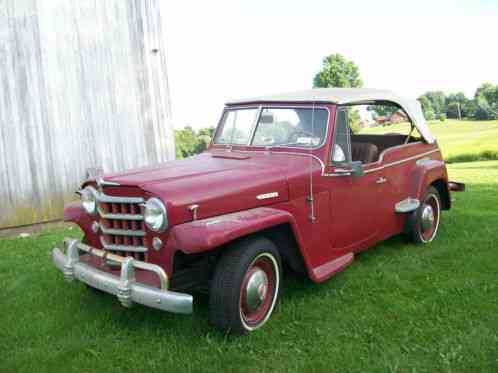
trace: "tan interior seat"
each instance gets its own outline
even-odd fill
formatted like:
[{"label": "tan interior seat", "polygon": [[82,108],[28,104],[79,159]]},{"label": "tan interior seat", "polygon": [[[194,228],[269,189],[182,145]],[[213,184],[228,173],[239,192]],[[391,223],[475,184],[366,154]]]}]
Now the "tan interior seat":
[{"label": "tan interior seat", "polygon": [[352,142],[351,146],[352,154],[352,161],[360,161],[364,164],[371,163],[376,161],[379,155],[379,150],[377,146],[371,143]]}]

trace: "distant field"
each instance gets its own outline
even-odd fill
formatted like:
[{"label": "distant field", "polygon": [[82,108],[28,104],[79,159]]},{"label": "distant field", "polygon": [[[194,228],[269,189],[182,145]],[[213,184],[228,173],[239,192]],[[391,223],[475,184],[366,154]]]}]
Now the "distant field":
[{"label": "distant field", "polygon": [[[498,120],[490,121],[469,121],[447,120],[445,122],[433,121],[429,123],[430,127],[442,149],[444,157],[448,163],[498,159]],[[407,132],[407,124],[400,124],[387,127],[380,127],[372,128],[361,133],[370,133]]]}]

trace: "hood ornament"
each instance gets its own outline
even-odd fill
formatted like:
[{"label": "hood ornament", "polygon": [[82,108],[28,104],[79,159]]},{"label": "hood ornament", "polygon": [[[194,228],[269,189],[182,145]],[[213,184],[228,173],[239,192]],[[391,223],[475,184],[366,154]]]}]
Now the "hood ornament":
[{"label": "hood ornament", "polygon": [[97,177],[96,181],[98,186],[98,187],[111,186],[120,186],[120,184],[115,182],[107,181],[106,181],[101,177]]}]

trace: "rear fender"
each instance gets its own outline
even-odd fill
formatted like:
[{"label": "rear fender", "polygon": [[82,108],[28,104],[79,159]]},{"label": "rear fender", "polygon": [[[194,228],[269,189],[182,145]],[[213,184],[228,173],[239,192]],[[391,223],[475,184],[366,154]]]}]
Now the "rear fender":
[{"label": "rear fender", "polygon": [[425,160],[422,162],[418,163],[412,178],[411,193],[412,198],[422,199],[427,188],[432,184],[436,183],[442,199],[443,199],[444,209],[449,209],[451,206],[451,200],[449,197],[448,177],[445,163],[440,160]]},{"label": "rear fender", "polygon": [[238,238],[267,229],[280,224],[289,223],[295,236],[298,246],[302,247],[302,241],[299,235],[294,218],[288,211],[266,207],[261,207],[248,210],[195,221],[179,225],[172,228],[168,240],[174,251],[179,250],[187,254],[200,253],[214,249]]}]

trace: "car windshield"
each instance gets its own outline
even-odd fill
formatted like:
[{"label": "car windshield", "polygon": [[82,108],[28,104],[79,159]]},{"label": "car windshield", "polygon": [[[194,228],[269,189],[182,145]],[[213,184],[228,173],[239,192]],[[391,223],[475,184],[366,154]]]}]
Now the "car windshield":
[{"label": "car windshield", "polygon": [[320,108],[272,108],[268,107],[261,110],[257,108],[231,109],[225,111],[214,141],[215,144],[247,145],[270,147],[278,146],[301,147],[307,148],[320,146],[324,141],[326,133],[328,118],[328,110]]}]

